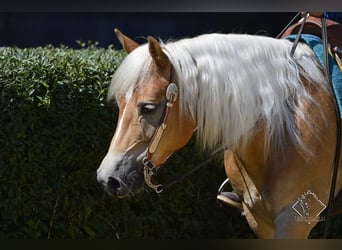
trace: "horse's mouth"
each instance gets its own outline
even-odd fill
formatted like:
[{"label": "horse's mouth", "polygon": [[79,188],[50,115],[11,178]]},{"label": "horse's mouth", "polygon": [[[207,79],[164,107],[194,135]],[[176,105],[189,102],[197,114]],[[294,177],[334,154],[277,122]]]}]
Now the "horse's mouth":
[{"label": "horse's mouth", "polygon": [[120,199],[121,199],[134,195],[126,189],[126,190],[124,189],[119,190],[117,191],[115,196]]}]

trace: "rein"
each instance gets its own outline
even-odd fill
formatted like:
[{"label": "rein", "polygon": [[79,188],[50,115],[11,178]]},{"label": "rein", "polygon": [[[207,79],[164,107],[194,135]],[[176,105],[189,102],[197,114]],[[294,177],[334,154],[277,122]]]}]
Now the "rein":
[{"label": "rein", "polygon": [[196,165],[189,170],[183,174],[182,174],[172,177],[162,184],[153,184],[150,179],[157,172],[152,170],[153,171],[148,172],[147,171],[145,175],[145,165],[144,167],[144,171],[145,183],[150,187],[155,190],[156,193],[160,193],[171,186],[180,182],[193,173],[206,165],[213,160],[221,156],[223,152],[223,149],[218,149],[218,150],[214,152],[211,156],[202,162],[197,165]]}]

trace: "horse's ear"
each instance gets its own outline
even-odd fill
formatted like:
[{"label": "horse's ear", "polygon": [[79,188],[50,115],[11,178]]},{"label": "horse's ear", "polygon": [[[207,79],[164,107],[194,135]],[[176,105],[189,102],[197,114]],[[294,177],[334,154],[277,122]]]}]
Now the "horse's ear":
[{"label": "horse's ear", "polygon": [[115,28],[114,31],[124,50],[128,53],[129,53],[139,46],[140,45],[122,33],[119,29]]},{"label": "horse's ear", "polygon": [[157,66],[161,68],[165,68],[168,62],[168,59],[164,52],[163,52],[161,47],[158,41],[154,38],[150,36],[148,36],[149,51],[151,56],[155,62]]}]

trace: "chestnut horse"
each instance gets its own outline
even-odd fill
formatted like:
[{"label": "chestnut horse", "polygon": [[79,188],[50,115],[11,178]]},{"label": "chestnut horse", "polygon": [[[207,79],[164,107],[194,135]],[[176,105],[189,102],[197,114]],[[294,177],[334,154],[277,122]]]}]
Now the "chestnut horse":
[{"label": "chestnut horse", "polygon": [[[232,186],[241,199],[244,212],[249,224],[259,238],[307,238],[313,227],[324,217],[320,215],[328,202],[336,140],[336,123],[332,92],[321,67],[309,46],[299,43],[293,57],[290,52],[293,43],[287,40],[246,34],[211,34],[165,43],[148,36],[148,44],[140,45],[115,29],[117,36],[128,55],[114,74],[107,98],[115,98],[119,108],[119,116],[116,130],[107,154],[97,171],[97,180],[108,194],[122,198],[134,194],[143,189],[145,180],[149,186],[156,187],[149,180],[150,174],[168,159],[170,155],[184,146],[196,131],[198,141],[206,151],[224,148],[224,165]],[[339,193],[342,182],[339,170],[335,194]]]}]

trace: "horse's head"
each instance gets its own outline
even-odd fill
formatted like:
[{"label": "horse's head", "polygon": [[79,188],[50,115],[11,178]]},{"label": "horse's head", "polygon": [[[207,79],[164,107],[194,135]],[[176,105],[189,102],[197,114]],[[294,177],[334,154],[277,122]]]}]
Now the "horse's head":
[{"label": "horse's head", "polygon": [[[108,152],[97,171],[97,180],[109,194],[121,197],[136,193],[144,187],[144,167],[143,160],[153,164],[153,168],[158,168],[171,154],[185,145],[189,140],[194,130],[194,121],[186,116],[181,116],[179,106],[179,99],[174,89],[175,85],[170,86],[171,81],[177,83],[176,75],[173,73],[172,66],[167,56],[163,51],[161,45],[153,37],[148,37],[148,44],[140,46],[119,31],[115,30],[117,36],[124,50],[129,54],[120,66],[114,75],[109,92],[114,92],[119,109],[119,115],[116,130],[110,145]],[[141,57],[149,58],[142,63],[135,63],[141,61]],[[129,74],[138,74],[134,77],[129,77]],[[171,101],[169,94],[171,86]]]}]

